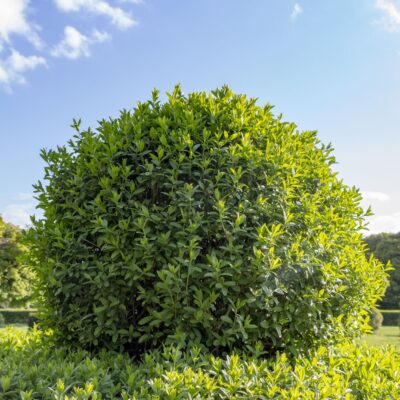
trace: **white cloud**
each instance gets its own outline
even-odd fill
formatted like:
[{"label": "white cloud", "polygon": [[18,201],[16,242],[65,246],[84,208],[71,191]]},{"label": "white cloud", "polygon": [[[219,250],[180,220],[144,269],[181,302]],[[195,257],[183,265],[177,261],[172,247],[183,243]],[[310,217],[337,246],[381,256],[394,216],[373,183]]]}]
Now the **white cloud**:
[{"label": "white cloud", "polygon": [[16,195],[16,197],[17,199],[23,201],[29,201],[27,200],[33,201],[34,198],[32,193],[21,192]]},{"label": "white cloud", "polygon": [[66,26],[64,30],[64,36],[60,43],[52,50],[51,54],[55,57],[64,57],[72,59],[76,59],[83,56],[88,58],[90,55],[90,46],[95,43],[100,43],[110,39],[110,35],[104,32],[100,32],[96,30],[93,31],[91,36],[89,37],[81,33],[75,28],[71,26]]},{"label": "white cloud", "polygon": [[376,200],[382,202],[387,201],[391,198],[387,194],[382,192],[366,191],[362,191],[361,193],[364,200]]},{"label": "white cloud", "polygon": [[384,28],[390,31],[396,31],[400,29],[400,11],[399,4],[392,0],[376,0],[375,7],[385,13],[385,18],[381,21]]},{"label": "white cloud", "polygon": [[101,43],[107,41],[108,41],[111,39],[111,35],[106,32],[101,32],[95,29],[92,32],[92,36],[91,41],[94,43]]},{"label": "white cloud", "polygon": [[[0,0],[0,85],[5,87],[6,91],[12,92],[11,88],[14,83],[26,83],[25,72],[47,64],[46,59],[48,55],[73,59],[90,56],[90,49],[93,44],[100,43],[110,40],[111,36],[107,33],[94,29],[89,33],[82,33],[72,26],[65,27],[62,40],[57,44],[46,45],[39,36],[41,27],[33,22],[32,12],[39,11],[40,0]],[[116,28],[126,29],[136,24],[130,12],[125,10],[135,4],[143,4],[144,0],[52,0],[61,12],[90,13],[99,16],[107,17]],[[42,54],[23,55],[16,46],[15,36],[22,37],[28,41],[38,50],[42,51]]]},{"label": "white cloud", "polygon": [[132,18],[131,14],[118,7],[114,7],[110,5],[108,1],[102,0],[54,0],[56,4],[61,11],[68,12],[78,12],[84,10],[98,15],[102,15],[106,16],[110,18],[112,23],[121,29],[125,29],[130,27],[136,24],[136,21]]},{"label": "white cloud", "polygon": [[23,74],[29,70],[33,70],[40,66],[47,66],[46,59],[40,56],[33,55],[31,56],[25,56],[20,53],[15,49],[11,49],[11,53],[9,57],[0,61],[0,83],[4,84],[8,87],[12,83],[18,83],[22,84],[26,82],[25,78]]},{"label": "white cloud", "polygon": [[37,55],[25,56],[13,48],[11,36],[17,35],[22,36],[37,48],[43,48],[43,43],[37,32],[40,28],[32,22],[28,20],[27,15],[29,10],[30,0],[0,0],[0,52],[8,51],[9,56],[0,58],[0,84],[4,85],[6,90],[11,92],[11,83],[18,83],[22,84],[26,82],[24,75],[26,71],[35,69],[39,66],[45,66],[46,62],[45,58]]},{"label": "white cloud", "polygon": [[118,0],[121,2],[126,3],[130,3],[139,5],[140,4],[144,4],[144,0]]},{"label": "white cloud", "polygon": [[30,220],[30,215],[33,215],[35,210],[35,206],[33,202],[29,202],[31,203],[13,204],[6,206],[2,215],[5,221],[9,222],[16,225],[25,226],[30,225],[31,221]]},{"label": "white cloud", "polygon": [[400,232],[400,211],[391,215],[386,215],[376,216],[370,217],[369,221],[368,230],[368,234],[375,234],[385,232],[396,233]]},{"label": "white cloud", "polygon": [[29,4],[29,0],[1,0],[0,13],[0,46],[2,42],[10,43],[10,37],[15,34],[23,36],[33,44],[36,48],[41,48],[43,44],[37,32],[39,28],[38,26],[28,21],[26,13],[27,14]]},{"label": "white cloud", "polygon": [[291,15],[291,19],[293,20],[297,19],[298,16],[303,13],[303,10],[299,3],[295,3],[295,4],[292,11]]}]

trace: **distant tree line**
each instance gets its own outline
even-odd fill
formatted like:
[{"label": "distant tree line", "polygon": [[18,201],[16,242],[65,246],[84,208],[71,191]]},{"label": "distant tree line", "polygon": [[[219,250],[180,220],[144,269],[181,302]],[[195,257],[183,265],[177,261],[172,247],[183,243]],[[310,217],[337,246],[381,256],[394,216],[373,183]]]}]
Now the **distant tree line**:
[{"label": "distant tree line", "polygon": [[400,309],[400,232],[395,234],[389,233],[382,233],[368,236],[365,240],[368,246],[368,252],[374,254],[381,262],[385,263],[390,262],[393,268],[390,272],[389,285],[384,296],[383,300],[379,302],[379,308],[384,309]]},{"label": "distant tree line", "polygon": [[27,268],[21,265],[20,258],[26,251],[26,247],[22,242],[23,230],[16,226],[5,222],[0,214],[0,307],[21,306],[26,305],[29,301],[31,297],[31,292],[33,273]]}]

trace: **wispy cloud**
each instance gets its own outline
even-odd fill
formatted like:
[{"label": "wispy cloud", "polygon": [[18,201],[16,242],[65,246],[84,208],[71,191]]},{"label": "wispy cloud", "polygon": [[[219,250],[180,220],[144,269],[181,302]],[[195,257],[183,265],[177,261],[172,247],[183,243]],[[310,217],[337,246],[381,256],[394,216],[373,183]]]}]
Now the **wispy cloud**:
[{"label": "wispy cloud", "polygon": [[[44,43],[39,34],[42,28],[33,21],[34,12],[39,11],[38,6],[42,2],[29,0],[0,0],[0,87],[5,88],[7,92],[12,93],[11,88],[13,84],[21,84],[26,83],[26,72],[48,64],[46,59],[50,56],[77,59],[81,57],[89,57],[91,53],[91,46],[96,43],[101,43],[111,39],[111,34],[95,29],[91,30],[91,33],[83,33],[71,26],[65,26],[63,34],[63,38],[58,44]],[[129,10],[133,5],[142,4],[143,0],[53,0],[61,13],[78,12],[107,17],[113,25],[120,29],[128,29],[136,24]],[[31,44],[32,48],[22,51],[17,47],[18,42],[14,41],[15,36],[23,37]]]},{"label": "wispy cloud", "polygon": [[36,209],[37,202],[34,198],[33,193],[16,193],[12,198],[11,203],[5,206],[0,212],[5,221],[9,222],[13,224],[25,227],[32,224],[29,216],[34,215],[39,218],[43,216],[43,211]]},{"label": "wispy cloud", "polygon": [[24,38],[33,45],[34,49],[42,49],[44,44],[38,33],[40,27],[28,19],[28,16],[30,4],[30,0],[1,0],[0,9],[0,46],[3,56],[0,60],[0,84],[5,88],[7,92],[12,93],[11,85],[15,83],[22,84],[26,83],[25,73],[29,70],[33,70],[40,66],[47,66],[46,59],[38,55],[24,55],[14,48],[12,42],[12,37],[16,35]]},{"label": "wispy cloud", "polygon": [[22,36],[30,42],[37,48],[41,48],[44,44],[38,34],[39,26],[29,21],[27,17],[29,4],[29,0],[1,0],[0,11],[0,45],[5,43],[9,44],[12,35],[18,35]]},{"label": "wispy cloud", "polygon": [[295,4],[292,11],[291,16],[290,16],[292,20],[296,20],[297,19],[299,15],[303,13],[303,10],[300,4],[299,3],[295,3]]},{"label": "wispy cloud", "polygon": [[384,232],[396,233],[400,232],[400,212],[398,212],[390,215],[374,216],[370,218],[368,228],[369,234],[374,234]]},{"label": "wispy cloud", "polygon": [[23,201],[33,201],[34,198],[32,193],[22,192],[21,192],[16,195],[16,197],[17,199]]},{"label": "wispy cloud", "polygon": [[33,202],[31,203],[12,204],[7,206],[2,214],[4,220],[13,224],[25,227],[31,223],[30,216],[34,214],[35,209],[35,205]]},{"label": "wispy cloud", "polygon": [[120,2],[125,3],[130,3],[140,5],[140,4],[144,4],[146,2],[143,0],[119,0]]},{"label": "wispy cloud", "polygon": [[55,57],[64,57],[72,59],[76,59],[83,56],[88,58],[90,55],[90,46],[95,43],[100,43],[106,41],[110,39],[110,35],[106,33],[95,30],[92,32],[91,36],[86,36],[78,31],[77,29],[71,26],[66,26],[64,30],[64,36],[59,44],[55,46],[51,53]]},{"label": "wispy cloud", "polygon": [[385,193],[381,192],[369,191],[362,191],[361,193],[364,200],[376,200],[382,202],[388,201],[390,198],[390,196]]},{"label": "wispy cloud", "polygon": [[396,31],[400,30],[400,8],[399,3],[393,0],[376,0],[375,4],[376,8],[382,11],[385,15],[381,22],[382,26],[389,31]]},{"label": "wispy cloud", "polygon": [[392,198],[387,193],[376,191],[362,191],[361,194],[363,198],[362,205],[366,208],[372,206],[372,211],[379,210],[379,215],[373,215],[368,218],[368,234],[374,234],[384,232],[390,232],[395,233],[400,232],[400,212],[394,212],[392,207],[394,202]]},{"label": "wispy cloud", "polygon": [[94,14],[107,16],[111,21],[116,26],[121,29],[125,29],[130,27],[136,24],[136,22],[133,18],[130,13],[118,7],[111,6],[108,1],[102,0],[55,0],[56,5],[61,11],[68,12],[73,12],[86,11]]},{"label": "wispy cloud", "polygon": [[11,53],[6,59],[0,60],[0,83],[4,84],[9,90],[12,83],[17,83],[22,84],[26,83],[24,73],[29,70],[33,70],[40,66],[47,66],[46,58],[37,55],[25,56],[20,53],[15,49],[11,49]]}]

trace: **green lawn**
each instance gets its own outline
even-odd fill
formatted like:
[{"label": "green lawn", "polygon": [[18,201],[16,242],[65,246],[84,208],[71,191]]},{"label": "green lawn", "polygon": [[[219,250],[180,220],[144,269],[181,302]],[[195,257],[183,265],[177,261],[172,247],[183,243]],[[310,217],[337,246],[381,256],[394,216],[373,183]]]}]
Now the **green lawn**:
[{"label": "green lawn", "polygon": [[7,327],[12,327],[23,331],[27,331],[28,327],[26,324],[20,324],[16,323],[18,324],[11,324],[3,326],[0,326],[0,330],[3,329],[5,329]]},{"label": "green lawn", "polygon": [[367,336],[364,340],[370,345],[394,344],[400,351],[400,331],[399,327],[395,326],[383,326],[375,333]]}]

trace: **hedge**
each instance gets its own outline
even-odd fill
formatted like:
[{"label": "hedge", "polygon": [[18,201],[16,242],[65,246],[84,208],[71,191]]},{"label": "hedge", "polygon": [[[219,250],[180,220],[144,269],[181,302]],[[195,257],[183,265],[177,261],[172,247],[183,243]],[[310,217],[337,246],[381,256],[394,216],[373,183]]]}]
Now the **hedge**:
[{"label": "hedge", "polygon": [[370,347],[363,345],[345,344],[330,349],[323,347],[311,352],[308,356],[301,356],[291,363],[284,353],[270,359],[240,357],[236,354],[219,358],[201,353],[196,347],[185,353],[173,347],[166,348],[161,352],[153,351],[144,355],[141,363],[134,363],[127,355],[104,351],[94,356],[85,351],[70,352],[62,348],[53,346],[49,334],[34,330],[26,334],[10,328],[0,331],[0,399],[56,399],[60,400],[97,399],[203,399],[325,399],[397,399],[400,392],[400,354],[392,347]]},{"label": "hedge", "polygon": [[380,329],[382,325],[383,321],[383,316],[381,312],[379,310],[375,309],[370,314],[370,315],[369,325],[372,327],[373,331],[376,331]]},{"label": "hedge", "polygon": [[380,310],[383,316],[383,321],[382,325],[385,326],[396,326],[400,325],[400,310]]},{"label": "hedge", "polygon": [[6,324],[13,324],[17,323],[24,324],[28,324],[29,318],[35,314],[36,310],[32,309],[0,309],[0,314],[2,314],[4,318]]}]

